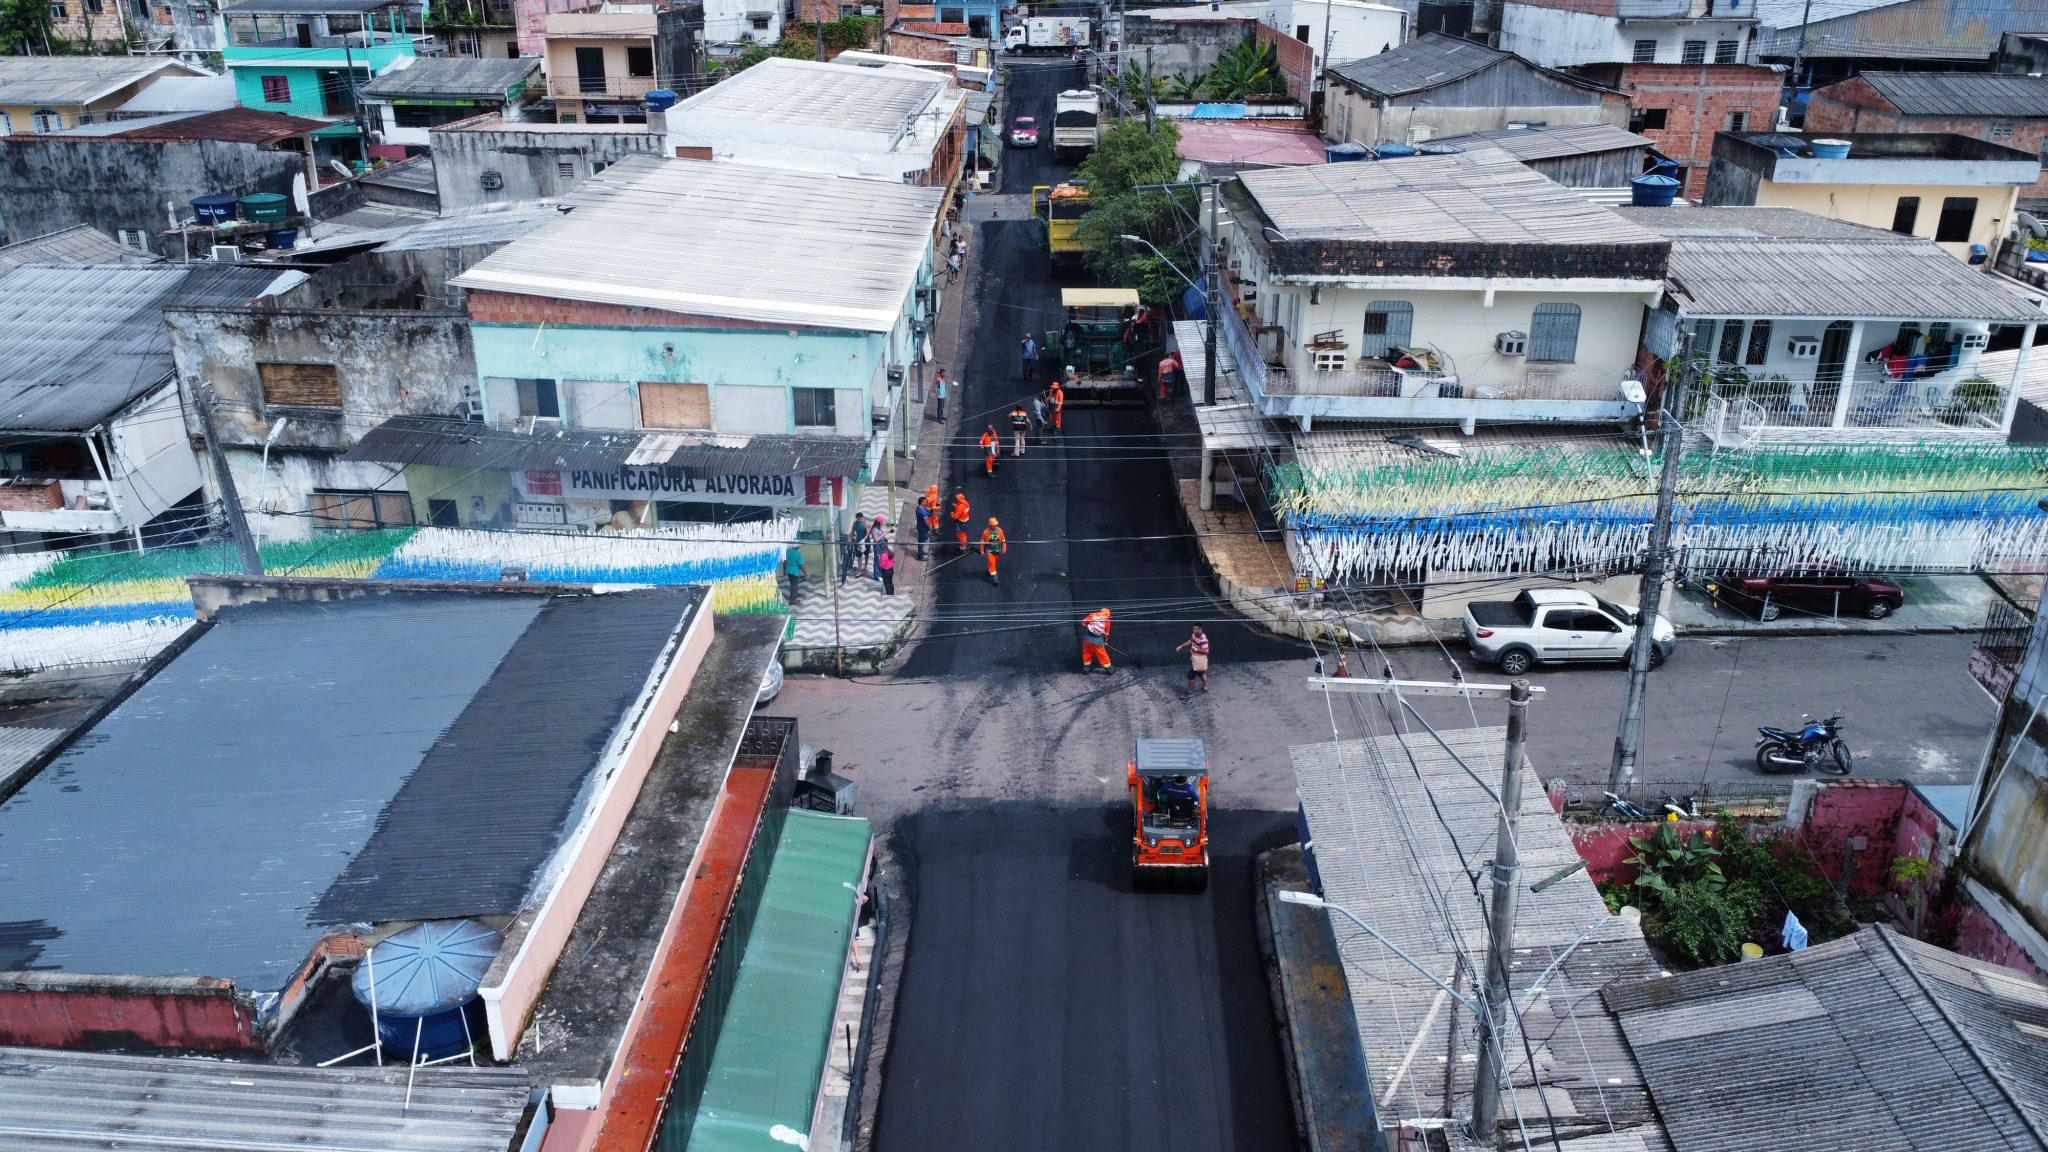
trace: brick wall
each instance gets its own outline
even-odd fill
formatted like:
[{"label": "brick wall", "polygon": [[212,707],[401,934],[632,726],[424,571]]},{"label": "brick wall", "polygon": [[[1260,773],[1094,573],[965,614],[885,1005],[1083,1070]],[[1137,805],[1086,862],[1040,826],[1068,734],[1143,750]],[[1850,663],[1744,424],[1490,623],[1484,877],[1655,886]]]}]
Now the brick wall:
[{"label": "brick wall", "polygon": [[1665,123],[1661,128],[1643,127],[1634,130],[1654,141],[1658,152],[1685,167],[1684,197],[1696,199],[1703,194],[1715,133],[1729,129],[1731,113],[1745,113],[1751,130],[1767,130],[1773,122],[1781,97],[1781,76],[1766,67],[1731,64],[1629,64],[1623,69],[1621,85],[1639,119],[1644,111],[1663,110]]},{"label": "brick wall", "polygon": [[595,327],[628,328],[644,327],[657,328],[784,329],[787,325],[689,315],[662,310],[477,290],[469,293],[468,306],[472,321],[480,323],[577,325]]},{"label": "brick wall", "polygon": [[[1891,132],[1925,134],[1954,133],[2039,155],[2048,139],[2048,118],[2019,118],[1907,116],[1890,107],[1866,81],[1857,77],[1815,91],[1810,97],[1805,129],[1809,135],[1858,132],[1875,133]],[[2031,188],[2021,192],[2022,197],[2048,197],[2048,173]]]},{"label": "brick wall", "polygon": [[936,62],[952,64],[956,59],[954,45],[950,41],[925,35],[911,34],[915,30],[892,26],[883,35],[883,51],[889,54]]},{"label": "brick wall", "polygon": [[1284,79],[1288,95],[1293,99],[1307,104],[1312,90],[1315,51],[1312,46],[1261,22],[1255,29],[1256,40],[1261,44],[1270,43],[1275,45],[1278,68]]}]

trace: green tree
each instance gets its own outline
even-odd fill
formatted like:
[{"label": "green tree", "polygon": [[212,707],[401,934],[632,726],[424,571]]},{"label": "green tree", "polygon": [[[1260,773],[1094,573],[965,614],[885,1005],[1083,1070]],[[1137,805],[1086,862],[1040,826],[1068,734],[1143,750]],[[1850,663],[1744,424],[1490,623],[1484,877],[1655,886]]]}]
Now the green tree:
[{"label": "green tree", "polygon": [[1196,190],[1136,190],[1140,187],[1173,183],[1179,174],[1178,131],[1172,123],[1160,122],[1149,133],[1141,120],[1121,121],[1104,130],[1097,146],[1076,172],[1076,179],[1089,185],[1091,208],[1077,230],[1089,250],[1089,268],[1107,284],[1135,288],[1148,303],[1161,304],[1179,295],[1187,285],[1153,250],[1121,239],[1126,235],[1140,236],[1158,247],[1182,272],[1193,276],[1197,265],[1193,248]]},{"label": "green tree", "polygon": [[0,0],[0,51],[7,54],[46,53],[52,51],[51,22],[47,0]]},{"label": "green tree", "polygon": [[1279,72],[1275,45],[1270,42],[1240,43],[1221,54],[1216,65],[1203,80],[1204,89],[1209,96],[1220,101],[1241,101],[1253,96],[1276,94],[1285,91],[1284,80]]}]

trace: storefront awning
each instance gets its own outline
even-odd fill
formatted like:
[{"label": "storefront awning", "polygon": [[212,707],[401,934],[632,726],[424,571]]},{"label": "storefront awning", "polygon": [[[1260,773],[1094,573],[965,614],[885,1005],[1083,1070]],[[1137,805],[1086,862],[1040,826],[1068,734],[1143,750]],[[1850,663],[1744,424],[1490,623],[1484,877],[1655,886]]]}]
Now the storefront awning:
[{"label": "storefront awning", "polygon": [[343,459],[405,465],[425,465],[470,469],[569,469],[608,471],[628,467],[666,466],[710,473],[852,478],[862,473],[869,445],[865,437],[780,435],[724,436],[703,432],[611,431],[560,428],[529,432],[510,427],[446,417],[402,416],[388,419],[362,436]]}]

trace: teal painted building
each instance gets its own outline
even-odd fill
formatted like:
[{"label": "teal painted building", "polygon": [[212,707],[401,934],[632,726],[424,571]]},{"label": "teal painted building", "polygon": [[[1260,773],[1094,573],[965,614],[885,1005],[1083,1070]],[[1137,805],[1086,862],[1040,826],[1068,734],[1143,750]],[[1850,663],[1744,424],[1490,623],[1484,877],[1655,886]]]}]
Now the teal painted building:
[{"label": "teal painted building", "polygon": [[366,159],[358,110],[358,89],[392,68],[399,59],[438,49],[420,26],[418,5],[395,4],[388,0],[244,0],[223,10],[229,41],[222,60],[234,77],[238,102],[244,107],[330,121],[330,127],[314,133],[317,161]]}]

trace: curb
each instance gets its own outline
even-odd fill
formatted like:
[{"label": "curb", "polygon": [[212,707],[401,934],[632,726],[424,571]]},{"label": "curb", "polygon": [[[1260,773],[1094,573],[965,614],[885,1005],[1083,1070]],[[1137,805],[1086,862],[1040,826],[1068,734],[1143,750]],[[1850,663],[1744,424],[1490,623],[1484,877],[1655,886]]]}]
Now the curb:
[{"label": "curb", "polygon": [[877,885],[885,891],[891,922],[887,940],[878,940],[880,969],[870,1010],[873,1014],[866,1051],[862,1055],[863,1064],[860,1099],[848,1103],[855,1113],[852,1152],[869,1152],[873,1145],[883,1081],[892,1037],[894,1012],[913,920],[912,902],[897,879],[901,874],[887,835],[879,837],[876,858]]},{"label": "curb", "polygon": [[1278,961],[1277,946],[1269,910],[1269,893],[1274,883],[1270,877],[1272,860],[1283,848],[1258,855],[1253,862],[1253,883],[1255,936],[1267,979],[1270,1003],[1283,1047],[1287,1054],[1285,1067],[1297,1148],[1314,1152],[1300,1080],[1301,1054],[1287,1005],[1289,997],[1286,973]]}]

